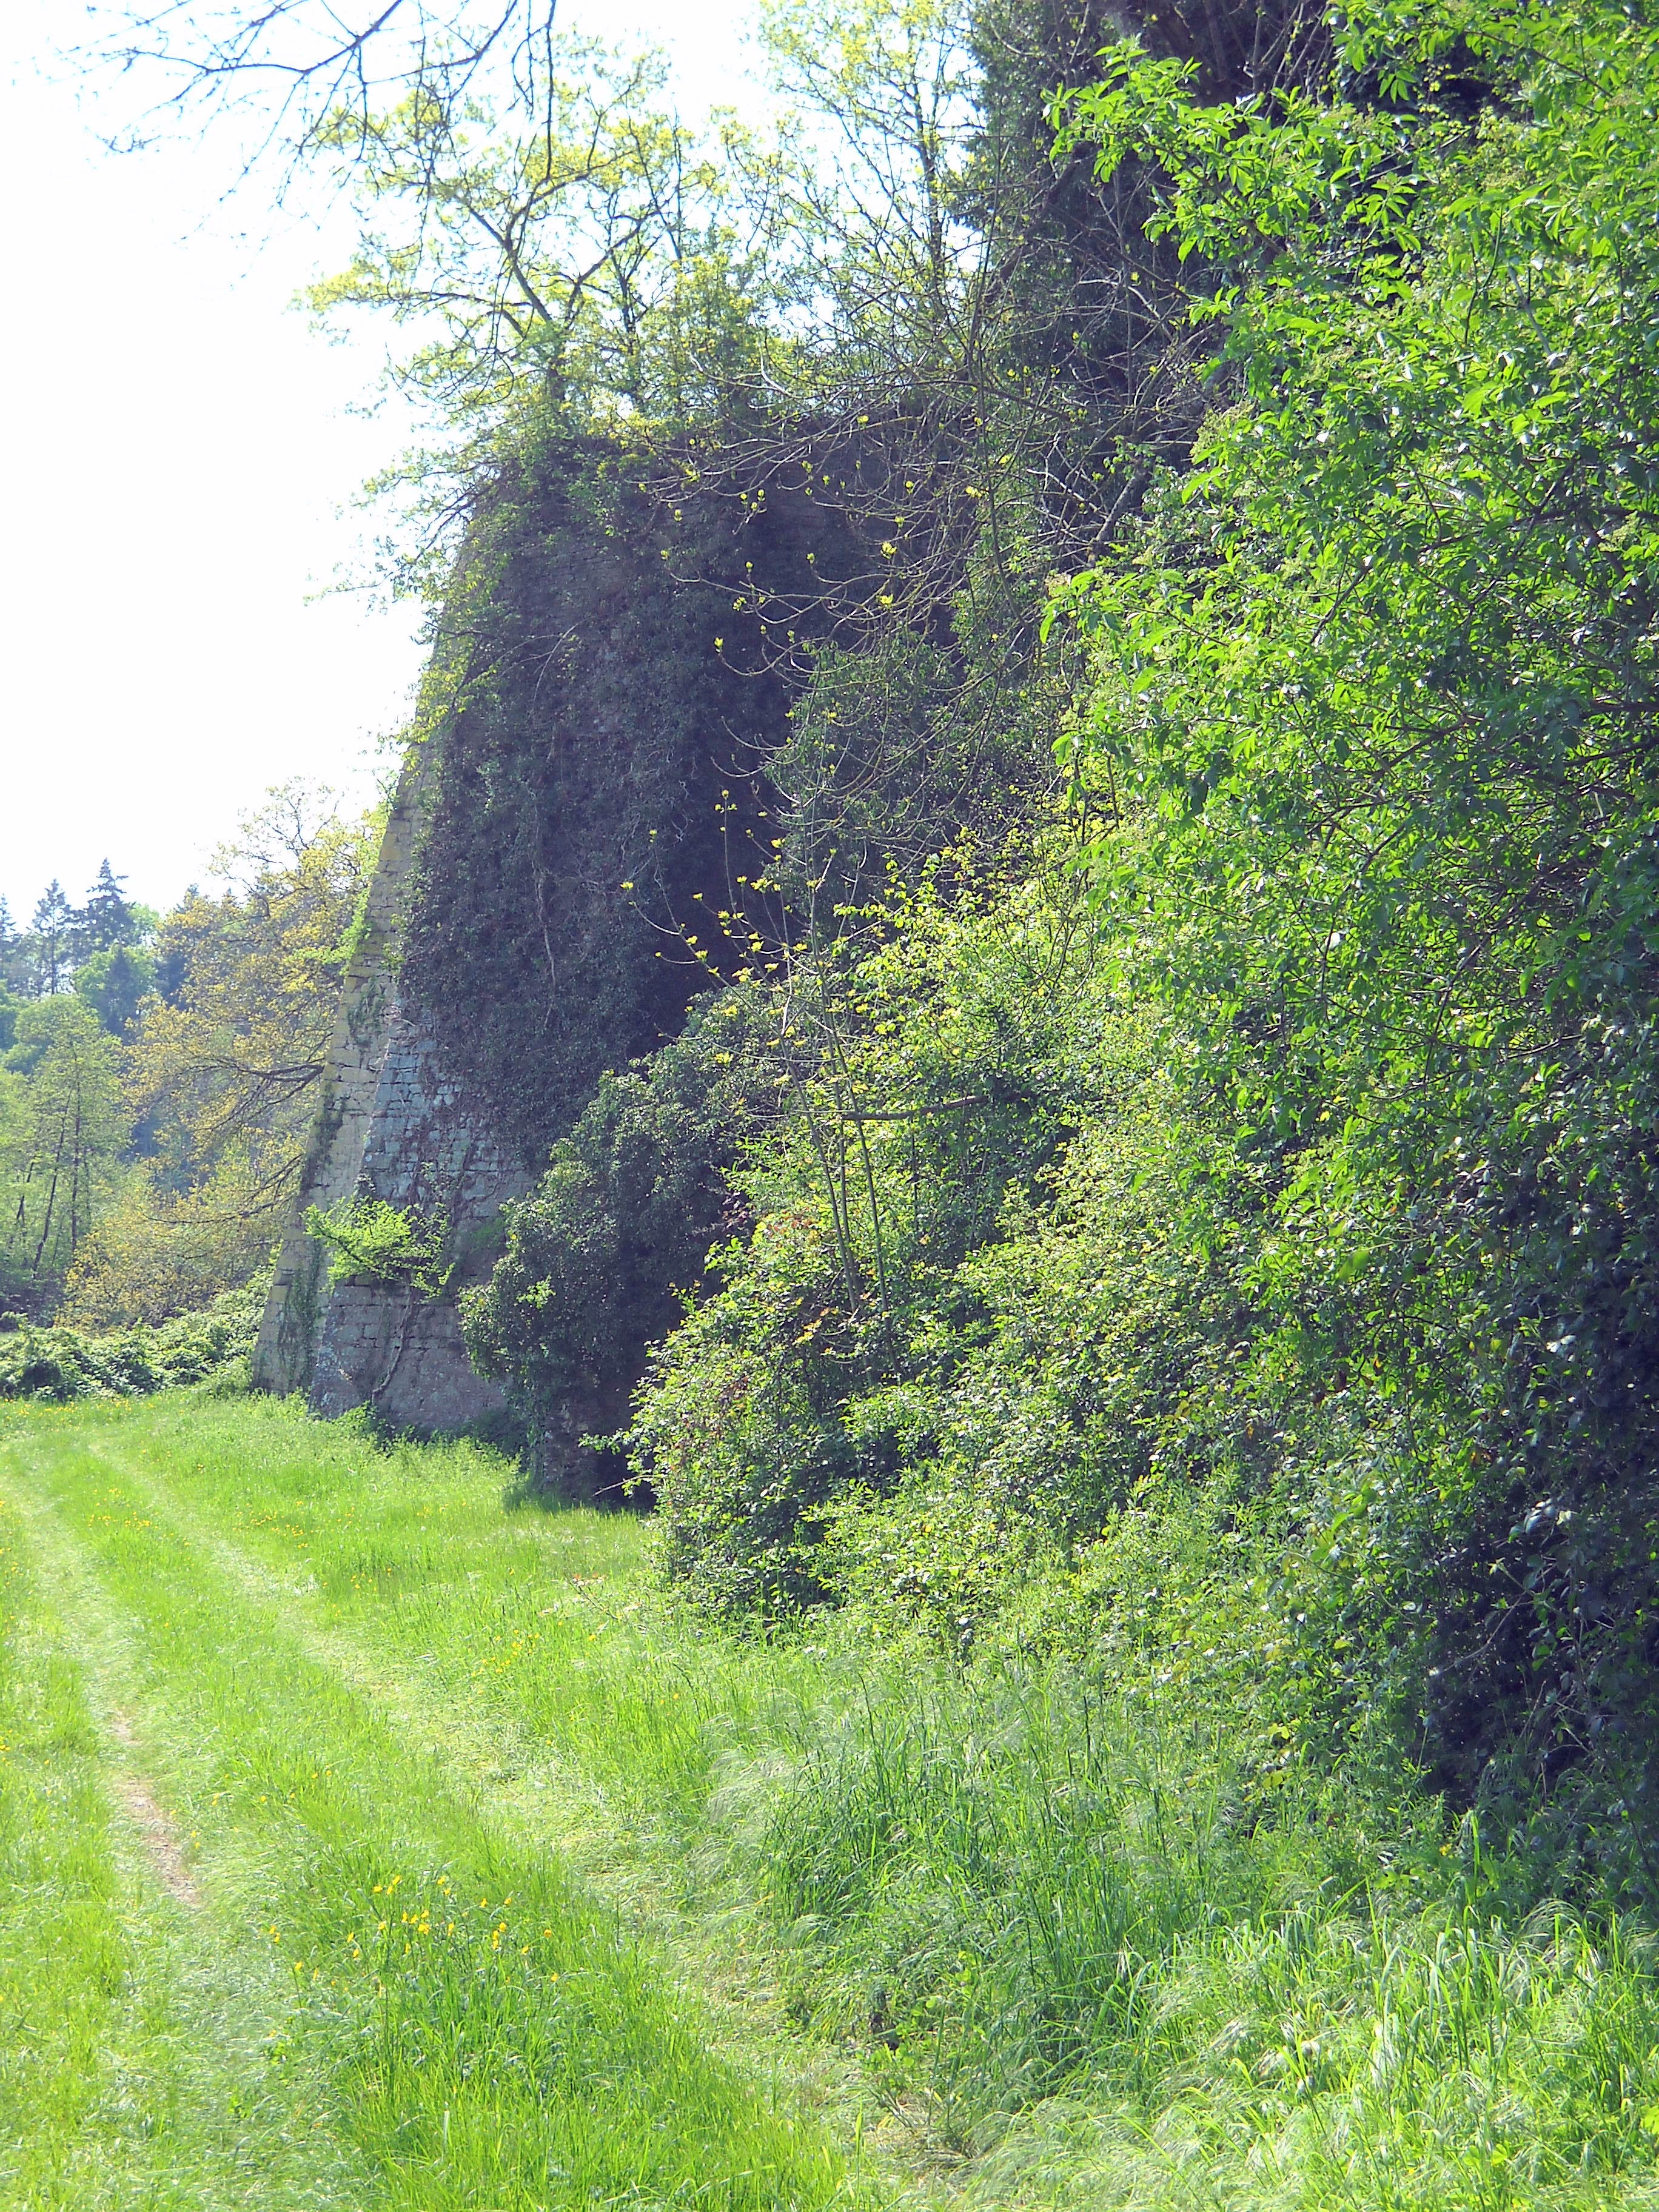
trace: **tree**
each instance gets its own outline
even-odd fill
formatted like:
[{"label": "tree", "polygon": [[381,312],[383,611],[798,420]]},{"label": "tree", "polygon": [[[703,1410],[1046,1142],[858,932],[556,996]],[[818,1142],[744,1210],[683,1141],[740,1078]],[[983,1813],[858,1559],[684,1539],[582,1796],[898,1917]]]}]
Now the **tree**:
[{"label": "tree", "polygon": [[218,1155],[208,1174],[181,1194],[169,1188],[149,1159],[136,1162],[104,1200],[66,1278],[58,1317],[67,1324],[100,1332],[144,1323],[157,1325],[179,1314],[200,1310],[222,1291],[235,1289],[257,1276],[269,1257],[274,1237],[263,1190],[247,1148],[232,1144]]},{"label": "tree", "polygon": [[140,933],[141,923],[135,908],[123,896],[124,878],[116,878],[106,857],[84,904],[73,916],[78,957],[135,944]]},{"label": "tree", "polygon": [[70,994],[23,1009],[18,1019],[18,1042],[8,1058],[28,1066],[20,1113],[14,1114],[4,1157],[6,1218],[0,1232],[11,1272],[35,1285],[62,1277],[91,1226],[98,1202],[112,1184],[130,1127],[121,1093],[118,1048],[87,1005]]},{"label": "tree", "polygon": [[15,1016],[19,1002],[13,988],[18,978],[18,935],[12,922],[8,902],[0,895],[0,1054],[9,1049],[15,1039]]},{"label": "tree", "polygon": [[[25,998],[35,995],[36,977],[33,944],[27,936],[15,928],[5,900],[0,899],[0,994],[6,998]],[[11,1041],[9,1036],[5,1042],[8,1048]]]},{"label": "tree", "polygon": [[55,877],[38,902],[30,924],[36,965],[36,995],[53,996],[66,986],[72,964],[76,913]]},{"label": "tree", "polygon": [[[347,938],[373,855],[377,823],[341,822],[328,793],[294,783],[271,793],[213,863],[228,886],[218,897],[194,891],[159,925],[154,963],[168,979],[168,995],[143,994],[127,1020],[127,1099],[153,1147],[83,1249],[69,1287],[70,1310],[100,1327],[164,1318],[246,1279],[263,1263],[297,1176],[339,996]],[[111,1024],[147,974],[150,953],[118,947],[91,960],[84,996]]]},{"label": "tree", "polygon": [[113,1036],[122,1036],[134,1020],[143,1000],[155,988],[155,962],[145,950],[120,944],[93,953],[76,968],[73,989],[94,1010],[104,1027]]},{"label": "tree", "polygon": [[428,90],[383,112],[342,112],[331,118],[317,149],[357,203],[362,228],[352,264],[308,295],[319,316],[368,307],[416,331],[417,347],[391,372],[401,388],[427,404],[463,475],[497,458],[495,433],[538,405],[574,429],[675,416],[708,402],[708,353],[729,347],[774,292],[768,265],[781,240],[733,191],[714,146],[698,140],[662,104],[666,70],[659,57],[621,58],[587,41],[569,40],[538,56],[524,89],[534,109],[532,128],[520,106],[507,118],[473,100],[459,108]]},{"label": "tree", "polygon": [[266,1157],[270,1178],[267,1203],[280,1205],[294,1171],[323,1068],[344,958],[343,942],[366,881],[376,823],[341,822],[328,793],[291,785],[274,793],[213,861],[228,887],[218,898],[198,894],[166,918],[159,934],[158,954],[183,969],[173,1003],[152,1002],[134,1042],[131,1079],[136,1103],[155,1123],[174,1182],[185,1188],[233,1140],[247,1140]]},{"label": "tree", "polygon": [[25,1079],[7,1065],[10,1036],[21,1007],[15,1000],[4,1012],[6,1017],[0,1033],[8,1036],[8,1054],[0,1054],[0,1312],[21,1303],[32,1304],[31,1291],[21,1263],[21,1242],[14,1236],[17,1182],[27,1148],[27,1097]]},{"label": "tree", "polygon": [[519,100],[552,37],[557,0],[358,0],[354,7],[327,0],[238,0],[212,9],[183,0],[107,0],[89,9],[90,34],[75,52],[82,66],[94,74],[133,82],[149,102],[123,136],[129,145],[222,120],[253,125],[245,143],[244,173],[259,163],[275,162],[279,191],[293,182],[330,128],[343,116],[362,117],[408,99],[456,107],[481,96]]},{"label": "tree", "polygon": [[1227,1387],[1273,1406],[1271,1448],[1253,1456],[1328,1558],[1308,1582],[1411,1705],[1441,1781],[1467,1790],[1496,1755],[1530,1754],[1543,1778],[1606,1759],[1645,1790],[1659,1771],[1659,1705],[1652,1696],[1659,1420],[1659,1185],[1651,1139],[1659,1093],[1659,783],[1655,597],[1659,416],[1651,357],[1659,287],[1659,34],[1638,9],[1501,0],[1427,11],[1381,0],[1347,18],[1341,76],[1323,100],[1208,103],[1190,71],[1125,43],[1069,121],[1108,170],[1127,156],[1158,163],[1153,228],[1236,279],[1194,303],[1224,329],[1237,403],[1211,422],[1184,485],[1165,484],[1134,541],[1073,586],[1096,678],[1067,754],[1114,817],[1095,856],[1131,994],[1170,1010],[1170,1048],[1231,1111],[1231,1139],[1204,1164],[1189,1237],[1210,1251],[1252,1252],[1253,1357]]}]

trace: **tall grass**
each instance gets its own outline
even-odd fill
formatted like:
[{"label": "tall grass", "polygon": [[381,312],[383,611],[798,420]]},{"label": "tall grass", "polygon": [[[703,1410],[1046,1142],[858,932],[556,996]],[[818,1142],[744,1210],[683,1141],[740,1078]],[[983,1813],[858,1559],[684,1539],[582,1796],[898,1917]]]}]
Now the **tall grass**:
[{"label": "tall grass", "polygon": [[1635,2202],[1650,2194],[1659,2111],[1659,1994],[1646,1938],[1609,1915],[1593,1919],[1538,1896],[1526,1853],[1490,1854],[1473,1819],[1449,1829],[1437,1805],[1366,1792],[1353,1778],[1244,1774],[1218,1727],[1134,1704],[1099,1705],[1074,1673],[1003,1668],[902,1686],[844,1714],[759,1823],[755,1862],[820,2003],[888,2046],[891,2087],[922,2099],[937,2136],[962,2154],[1001,2148],[985,2169],[1002,2183],[1054,2158],[1056,2117],[1066,2114],[1068,2192],[1091,2203],[1484,2207]]}]

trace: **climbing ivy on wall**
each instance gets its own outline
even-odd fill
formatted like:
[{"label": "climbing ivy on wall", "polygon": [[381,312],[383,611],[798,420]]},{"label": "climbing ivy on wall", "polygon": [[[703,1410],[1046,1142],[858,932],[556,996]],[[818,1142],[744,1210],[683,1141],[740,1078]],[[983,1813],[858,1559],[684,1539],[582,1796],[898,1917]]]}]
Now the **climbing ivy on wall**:
[{"label": "climbing ivy on wall", "polygon": [[[434,659],[437,776],[404,936],[404,990],[428,1015],[450,1069],[489,1121],[537,1168],[592,1095],[599,1076],[673,1036],[697,990],[841,920],[896,855],[910,866],[964,831],[1024,814],[1033,763],[1052,778],[1035,735],[1059,712],[1060,663],[1041,682],[1030,665],[1039,563],[999,580],[973,571],[955,604],[911,629],[879,614],[883,567],[869,568],[860,522],[807,471],[752,486],[708,448],[690,448],[678,464],[550,430],[533,435],[482,498]],[[842,638],[862,592],[882,633],[850,653]],[[825,448],[830,474],[855,462]]]},{"label": "climbing ivy on wall", "polygon": [[429,1013],[444,1059],[495,1125],[538,1166],[610,1066],[620,1066],[676,1031],[707,974],[691,940],[710,902],[726,905],[767,836],[773,796],[763,765],[787,726],[792,679],[764,645],[758,616],[738,608],[747,563],[808,571],[809,538],[825,526],[817,511],[762,514],[689,495],[678,508],[643,486],[636,460],[601,441],[549,436],[529,444],[483,502],[446,620],[437,664],[448,695],[438,734],[443,750],[408,915],[403,968],[405,994]]}]

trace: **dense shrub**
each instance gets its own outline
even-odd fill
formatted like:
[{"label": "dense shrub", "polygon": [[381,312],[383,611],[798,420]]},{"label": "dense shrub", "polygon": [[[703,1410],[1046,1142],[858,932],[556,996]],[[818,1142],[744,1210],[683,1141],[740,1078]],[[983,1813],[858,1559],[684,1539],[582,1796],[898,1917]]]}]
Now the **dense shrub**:
[{"label": "dense shrub", "polygon": [[1169,180],[1158,226],[1190,251],[1266,252],[1268,270],[1227,301],[1231,351],[1248,396],[1211,427],[1189,479],[1154,505],[1133,553],[1077,583],[1073,601],[1097,643],[1097,678],[1078,740],[1085,773],[1110,785],[1122,820],[1096,856],[1131,975],[1193,1038],[1194,1080],[1228,1105],[1227,1181],[1259,1177],[1274,1218],[1250,1265],[1258,1322],[1246,1381],[1274,1431],[1273,1481],[1301,1504],[1306,1609],[1382,1663],[1393,1652],[1438,1774],[1468,1790],[1498,1755],[1523,1751],[1541,1781],[1595,1765],[1644,1790],[1656,1729],[1654,1553],[1659,1533],[1659,1338],[1652,1153],[1659,802],[1647,732],[1659,700],[1653,613],[1659,270],[1659,39],[1623,8],[1358,10],[1346,31],[1351,86],[1388,77],[1387,105],[1216,111],[1193,97],[1188,72],[1124,52],[1077,119],[1103,166],[1154,157]]},{"label": "dense shrub", "polygon": [[669,1329],[701,1278],[710,1246],[738,1226],[743,1203],[726,1179],[744,1132],[767,1118],[769,1074],[786,1060],[765,1030],[771,1010],[761,995],[736,988],[702,1001],[680,1038],[622,1073],[607,1072],[569,1135],[555,1143],[550,1166],[533,1193],[505,1209],[506,1249],[489,1282],[462,1299],[468,1352],[481,1371],[506,1379],[533,1443],[541,1481],[584,1494],[617,1485],[624,1472],[616,1456],[594,1442],[623,1426],[649,1344]]},{"label": "dense shrub", "polygon": [[[811,1052],[779,1120],[730,1170],[757,1225],[713,1258],[720,1288],[696,1304],[657,1355],[631,1432],[632,1464],[656,1491],[667,1571],[704,1602],[774,1607],[829,1595],[840,1578],[823,1541],[830,1520],[849,1497],[884,1497],[949,1449],[957,1377],[977,1376],[1030,1295],[1027,1283],[1003,1292],[991,1255],[1018,1241],[1022,1223],[1052,1213],[1068,1146],[1102,1097],[1110,1066],[1127,1074],[1135,1055],[1097,963],[1097,933],[1066,888],[1038,878],[1012,894],[947,899],[929,884],[888,909],[889,941],[870,955],[803,981],[796,1014]],[[1004,1503],[1048,1493],[1047,1467],[1009,1472]]]},{"label": "dense shrub", "polygon": [[54,1403],[106,1395],[143,1395],[218,1377],[233,1382],[252,1350],[264,1301],[266,1283],[260,1279],[220,1296],[204,1311],[178,1316],[154,1328],[142,1325],[108,1334],[93,1334],[72,1327],[0,1326],[0,1396]]}]

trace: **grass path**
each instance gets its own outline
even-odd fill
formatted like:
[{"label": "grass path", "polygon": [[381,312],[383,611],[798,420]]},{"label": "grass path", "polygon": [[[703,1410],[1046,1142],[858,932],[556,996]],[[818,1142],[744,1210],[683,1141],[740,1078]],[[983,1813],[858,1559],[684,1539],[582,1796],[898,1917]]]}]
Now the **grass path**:
[{"label": "grass path", "polygon": [[1212,1717],[1139,1698],[1112,1707],[1064,1664],[956,1670],[840,1644],[712,1635],[653,1595],[637,1522],[516,1502],[503,1463],[471,1447],[379,1449],[347,1424],[314,1425],[283,1405],[175,1394],[143,1404],[0,1410],[0,2212],[378,2212],[378,2208],[703,2207],[709,2212],[851,2212],[921,2203],[1058,2212],[1605,2212],[1659,2206],[1659,1948],[1644,1924],[1559,1898],[1523,1843],[1500,1852],[1384,1771],[1287,1777],[1264,1819]]},{"label": "grass path", "polygon": [[0,1708],[0,2201],[21,2206],[532,2206],[623,2204],[782,2209],[873,2203],[876,2194],[790,2081],[768,2075],[742,2026],[764,1990],[694,1986],[568,1863],[573,1843],[590,1855],[645,1755],[652,1802],[672,1800],[675,1766],[697,1764],[697,1700],[643,1652],[629,1613],[640,1602],[636,1531],[588,1515],[503,1514],[499,1469],[469,1452],[390,1458],[274,1407],[182,1401],[10,1417],[0,1435],[0,1610],[9,1658]]}]

